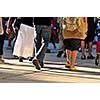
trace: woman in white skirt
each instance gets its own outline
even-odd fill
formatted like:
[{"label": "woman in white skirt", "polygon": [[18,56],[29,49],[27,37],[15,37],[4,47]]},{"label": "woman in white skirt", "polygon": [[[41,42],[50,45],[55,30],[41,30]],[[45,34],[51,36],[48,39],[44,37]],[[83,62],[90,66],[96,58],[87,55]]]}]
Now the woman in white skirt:
[{"label": "woman in white skirt", "polygon": [[17,20],[17,24],[13,27],[18,27],[19,30],[18,33],[16,41],[14,47],[13,55],[20,57],[19,58],[19,62],[23,62],[23,56],[25,58],[29,57],[33,57],[33,52],[34,48],[33,50],[34,44],[34,27],[33,29],[34,23],[33,25],[34,22],[33,17],[19,17],[21,18],[17,18],[15,22],[15,24]]}]

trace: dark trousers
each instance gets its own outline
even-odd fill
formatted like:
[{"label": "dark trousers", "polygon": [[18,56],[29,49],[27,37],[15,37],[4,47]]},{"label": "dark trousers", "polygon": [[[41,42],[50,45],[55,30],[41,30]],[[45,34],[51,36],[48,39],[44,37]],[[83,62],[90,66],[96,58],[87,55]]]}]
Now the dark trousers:
[{"label": "dark trousers", "polygon": [[3,47],[5,35],[3,34],[4,35],[0,35],[0,55],[3,55]]}]

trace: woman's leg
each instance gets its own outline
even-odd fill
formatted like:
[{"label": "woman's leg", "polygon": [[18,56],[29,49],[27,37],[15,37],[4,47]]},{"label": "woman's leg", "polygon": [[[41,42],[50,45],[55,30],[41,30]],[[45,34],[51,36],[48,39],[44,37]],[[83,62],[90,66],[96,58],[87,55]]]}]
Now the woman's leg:
[{"label": "woman's leg", "polygon": [[82,50],[81,55],[81,59],[86,59],[85,54],[85,40],[82,40],[81,43],[81,52]]},{"label": "woman's leg", "polygon": [[66,58],[67,56],[66,60],[67,58],[67,63],[70,64],[71,63],[71,59],[72,51],[70,50],[66,50]]},{"label": "woman's leg", "polygon": [[88,46],[88,56],[90,57],[92,52],[92,48],[93,42],[91,41],[89,41]]},{"label": "woman's leg", "polygon": [[78,53],[78,50],[74,50],[73,52],[72,50],[71,59],[70,67],[72,68],[76,65],[73,64],[75,64]]},{"label": "woman's leg", "polygon": [[4,35],[0,35],[0,63],[3,63],[4,62],[3,57],[3,51],[4,39],[5,35],[3,34]]}]

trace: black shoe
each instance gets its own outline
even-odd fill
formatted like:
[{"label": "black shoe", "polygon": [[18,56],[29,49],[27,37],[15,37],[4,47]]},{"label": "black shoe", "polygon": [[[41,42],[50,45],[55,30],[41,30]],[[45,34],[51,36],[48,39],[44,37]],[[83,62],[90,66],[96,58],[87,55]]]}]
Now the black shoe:
[{"label": "black shoe", "polygon": [[48,49],[47,48],[46,53],[50,53],[50,49]]},{"label": "black shoe", "polygon": [[63,51],[59,51],[57,55],[57,57],[61,57],[61,56],[63,53]]},{"label": "black shoe", "polygon": [[91,55],[92,56],[88,56],[87,59],[94,59],[95,57]]},{"label": "black shoe", "polygon": [[32,61],[33,57],[29,57],[29,61]]},{"label": "black shoe", "polygon": [[40,62],[41,68],[45,67],[44,66],[44,63],[42,62]]},{"label": "black shoe", "polygon": [[35,65],[36,69],[40,70],[41,68],[41,66],[38,60],[36,59],[31,62]]},{"label": "black shoe", "polygon": [[66,51],[64,54],[64,58],[66,58]]},{"label": "black shoe", "polygon": [[14,54],[14,59],[19,59],[17,55],[16,57]]},{"label": "black shoe", "polygon": [[84,54],[83,58],[81,55],[81,58],[82,60],[86,60],[86,56]]},{"label": "black shoe", "polygon": [[19,58],[19,62],[23,62],[23,59],[21,58]]},{"label": "black shoe", "polygon": [[97,55],[95,59],[95,65],[98,66],[99,62],[99,56]]}]

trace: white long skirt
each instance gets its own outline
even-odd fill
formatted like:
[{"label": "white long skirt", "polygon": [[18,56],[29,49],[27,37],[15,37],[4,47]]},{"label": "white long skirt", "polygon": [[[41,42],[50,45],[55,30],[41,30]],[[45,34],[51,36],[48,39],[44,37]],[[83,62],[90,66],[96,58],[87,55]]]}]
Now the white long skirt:
[{"label": "white long skirt", "polygon": [[17,39],[15,43],[13,54],[14,55],[18,56],[19,57],[20,56],[25,58],[30,57],[34,56],[33,55],[34,50],[33,52],[34,48],[33,50],[34,46],[34,28],[23,24],[21,24],[20,29],[18,33]]}]

